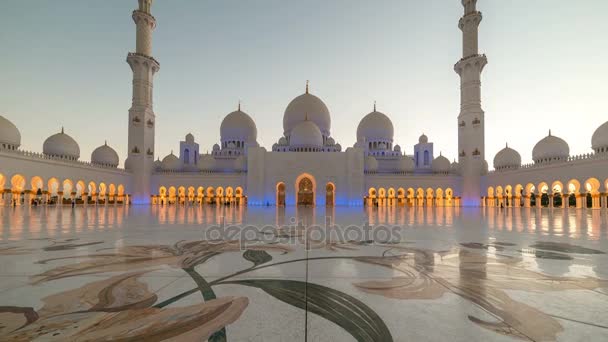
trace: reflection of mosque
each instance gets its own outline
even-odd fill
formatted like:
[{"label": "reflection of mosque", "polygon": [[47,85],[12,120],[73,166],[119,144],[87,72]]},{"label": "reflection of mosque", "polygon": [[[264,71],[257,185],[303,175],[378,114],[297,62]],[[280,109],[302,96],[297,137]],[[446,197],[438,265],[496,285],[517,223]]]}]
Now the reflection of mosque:
[{"label": "reflection of mosque", "polygon": [[124,169],[119,168],[119,156],[106,142],[93,151],[89,162],[80,161],[80,148],[76,140],[62,130],[45,140],[41,153],[20,150],[21,133],[13,123],[0,115],[0,205],[123,205],[130,202],[155,205],[294,206],[443,207],[475,206],[498,207],[547,207],[606,208],[608,200],[608,122],[598,127],[591,139],[592,153],[571,157],[568,144],[562,139],[550,133],[533,148],[533,164],[522,164],[520,153],[508,146],[495,155],[491,172],[485,157],[485,114],[481,106],[481,74],[487,62],[486,56],[479,53],[478,30],[482,15],[477,9],[477,0],[463,0],[464,14],[458,24],[463,33],[462,56],[454,66],[461,80],[461,109],[454,126],[458,133],[458,157],[452,162],[440,153],[436,156],[433,142],[423,133],[409,152],[395,141],[395,128],[389,116],[375,107],[359,121],[354,146],[344,147],[331,136],[331,113],[322,99],[312,94],[307,83],[305,92],[289,102],[283,114],[283,133],[268,150],[258,144],[256,122],[241,107],[225,116],[220,125],[218,142],[205,154],[190,133],[179,144],[179,154],[170,153],[161,160],[155,148],[156,117],[153,110],[153,79],[160,66],[152,54],[152,35],[157,23],[151,12],[152,0],[139,0],[139,8],[131,14],[136,25],[136,51],[126,56],[133,75],[132,105],[128,115],[128,156],[124,161]]}]

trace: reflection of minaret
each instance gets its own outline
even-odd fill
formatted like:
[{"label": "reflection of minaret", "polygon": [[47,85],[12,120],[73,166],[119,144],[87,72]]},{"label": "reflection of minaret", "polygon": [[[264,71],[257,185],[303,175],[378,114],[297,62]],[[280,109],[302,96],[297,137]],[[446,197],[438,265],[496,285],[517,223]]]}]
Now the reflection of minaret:
[{"label": "reflection of minaret", "polygon": [[151,56],[152,50],[152,33],[156,25],[156,19],[152,16],[150,11],[152,0],[139,0],[139,8],[133,12],[132,17],[136,25],[136,52],[128,54],[127,61],[133,71],[133,85],[132,106],[129,112],[129,126],[128,146],[129,162],[134,176],[132,180],[133,203],[149,203],[151,191],[151,174],[153,169],[155,116],[153,110],[153,76],[159,69],[159,63]]},{"label": "reflection of minaret", "polygon": [[454,68],[461,78],[461,109],[458,119],[458,132],[459,162],[462,168],[463,182],[463,205],[479,206],[481,192],[481,176],[484,171],[485,152],[484,135],[484,112],[481,107],[481,87],[480,76],[487,62],[486,56],[478,54],[478,27],[482,19],[482,14],[476,10],[477,0],[462,0],[465,15],[459,20],[459,27],[463,33],[463,58],[457,62]]}]

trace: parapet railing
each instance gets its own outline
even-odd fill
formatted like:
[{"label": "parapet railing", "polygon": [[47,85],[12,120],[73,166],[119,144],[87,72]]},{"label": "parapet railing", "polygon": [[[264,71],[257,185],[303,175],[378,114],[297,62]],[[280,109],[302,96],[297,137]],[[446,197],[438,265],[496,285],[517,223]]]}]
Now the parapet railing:
[{"label": "parapet railing", "polygon": [[193,171],[185,170],[155,170],[154,173],[157,174],[181,174],[185,175],[192,174],[240,174],[247,173],[247,171],[245,170],[191,170]]},{"label": "parapet railing", "polygon": [[32,159],[44,160],[55,161],[64,163],[69,164],[73,164],[96,168],[123,171],[125,171],[125,169],[120,168],[107,165],[103,165],[89,162],[86,161],[74,160],[57,156],[46,155],[42,153],[22,150],[18,150],[4,149],[0,148],[0,152],[9,154],[13,154],[21,156]]},{"label": "parapet railing", "polygon": [[543,168],[549,166],[553,166],[562,164],[571,164],[582,161],[604,160],[608,160],[608,153],[599,154],[593,153],[586,153],[567,157],[560,160],[551,161],[547,162],[522,164],[521,166],[517,167],[508,167],[490,171],[487,173],[489,174],[512,171],[524,169],[534,169]]}]

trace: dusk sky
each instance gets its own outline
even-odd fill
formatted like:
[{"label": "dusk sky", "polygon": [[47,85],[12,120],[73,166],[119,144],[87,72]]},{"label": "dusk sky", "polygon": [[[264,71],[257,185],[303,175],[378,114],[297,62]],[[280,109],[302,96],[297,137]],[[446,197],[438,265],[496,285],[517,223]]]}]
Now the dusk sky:
[{"label": "dusk sky", "polygon": [[[156,0],[152,10],[159,23],[154,34],[153,54],[162,66],[155,79],[156,150],[161,159],[173,149],[177,154],[180,140],[191,131],[204,153],[219,141],[219,129],[222,118],[237,107],[238,100],[257,123],[259,143],[268,149],[282,136],[282,115],[289,101],[304,92],[306,79],[311,81],[311,91],[329,105],[332,121],[332,135],[344,148],[354,145],[359,120],[372,110],[373,102],[394,121],[395,141],[409,155],[423,131],[441,152],[451,160],[457,157],[457,116],[459,112],[459,78],[452,68],[461,56],[461,33],[456,24],[464,11],[459,0],[317,0],[297,1],[275,0],[245,1]],[[125,61],[127,53],[135,50],[135,28],[130,12],[137,7],[137,0],[89,1],[59,0],[3,0],[0,9],[0,43],[3,58],[0,67],[0,112],[22,131],[22,149],[41,152],[44,139],[62,128],[79,142],[82,160],[89,160],[92,150],[106,141],[118,151],[123,165],[127,148],[127,116],[131,101],[131,70]],[[506,142],[521,153],[524,163],[531,163],[531,151],[536,142],[547,135],[549,129],[570,144],[571,154],[589,153],[593,131],[608,118],[608,0],[567,1],[563,0],[479,0],[478,7],[485,17],[480,27],[480,52],[487,54],[489,62],[482,76],[482,105],[486,113],[486,158],[489,163]]]}]

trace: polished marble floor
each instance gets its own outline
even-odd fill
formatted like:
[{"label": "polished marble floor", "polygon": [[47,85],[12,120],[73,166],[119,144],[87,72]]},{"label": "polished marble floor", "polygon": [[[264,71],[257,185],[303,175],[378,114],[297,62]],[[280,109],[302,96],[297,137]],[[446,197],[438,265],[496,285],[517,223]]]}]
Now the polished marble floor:
[{"label": "polished marble floor", "polygon": [[394,341],[608,341],[608,216],[606,211],[567,209],[361,208],[289,208],[195,207],[0,208],[0,341],[89,341],[115,339],[153,341]]}]

